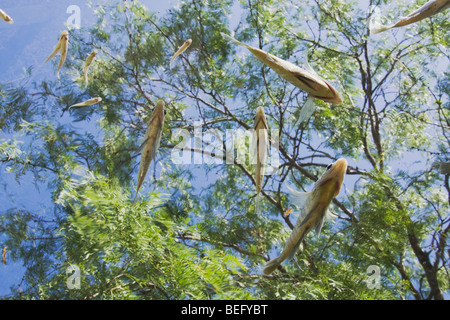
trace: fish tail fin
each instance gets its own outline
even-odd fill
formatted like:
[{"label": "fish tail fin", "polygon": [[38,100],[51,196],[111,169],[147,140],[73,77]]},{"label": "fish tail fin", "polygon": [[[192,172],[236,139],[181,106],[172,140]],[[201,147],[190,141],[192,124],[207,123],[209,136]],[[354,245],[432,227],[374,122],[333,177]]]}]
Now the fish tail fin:
[{"label": "fish tail fin", "polygon": [[57,69],[57,76],[59,80],[59,76],[63,63],[63,61],[60,61],[60,62]]},{"label": "fish tail fin", "polygon": [[138,177],[138,181],[136,189],[136,193],[132,203],[132,205],[133,207],[138,197],[140,188],[142,184],[141,177],[140,179],[142,172],[141,174],[141,170],[139,170]]},{"label": "fish tail fin", "polygon": [[370,34],[376,34],[392,28],[392,25],[384,25],[376,21],[372,21],[369,25],[369,30]]},{"label": "fish tail fin", "polygon": [[133,200],[132,205],[133,206],[134,206],[138,196],[138,191],[136,191],[136,194]]},{"label": "fish tail fin", "polygon": [[288,185],[287,187],[289,191],[289,196],[293,204],[300,210],[300,214],[298,218],[298,221],[303,221],[306,217],[308,213],[308,211],[304,209],[308,204],[310,200],[311,195],[311,191],[309,192],[301,192],[291,189]]},{"label": "fish tail fin", "polygon": [[278,257],[269,261],[264,265],[263,272],[264,275],[269,275],[275,271],[278,266],[279,266],[281,262],[279,258],[280,257]]},{"label": "fish tail fin", "polygon": [[381,14],[380,13],[380,9],[377,7],[371,7],[369,8],[370,14],[367,23],[370,35],[371,34],[376,34],[389,29],[393,27],[393,25],[384,25],[379,22]]},{"label": "fish tail fin", "polygon": [[179,55],[182,53],[175,53],[172,57],[169,63],[169,67],[171,71],[172,69],[172,64],[178,56]]},{"label": "fish tail fin", "polygon": [[256,199],[255,212],[257,216],[260,216],[261,209],[260,208],[260,193],[258,192]]},{"label": "fish tail fin", "polygon": [[174,56],[173,55],[169,63],[169,69],[172,70],[172,64],[176,57],[176,53]]},{"label": "fish tail fin", "polygon": [[245,47],[247,48],[249,47],[245,44],[226,34],[221,32],[222,37],[227,40],[233,43],[234,44],[240,45]]}]

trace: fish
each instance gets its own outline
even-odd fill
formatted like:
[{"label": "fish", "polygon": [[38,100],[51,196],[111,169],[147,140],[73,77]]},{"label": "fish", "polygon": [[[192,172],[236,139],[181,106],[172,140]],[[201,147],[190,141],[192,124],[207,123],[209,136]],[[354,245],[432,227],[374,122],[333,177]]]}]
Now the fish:
[{"label": "fish", "polygon": [[255,179],[256,189],[257,193],[256,204],[256,214],[259,215],[260,211],[260,195],[262,188],[262,182],[264,174],[264,168],[266,163],[268,152],[268,125],[263,107],[259,106],[256,112],[254,123],[254,128],[256,137],[254,149],[256,154]]},{"label": "fish", "polygon": [[90,66],[96,55],[98,51],[95,48],[89,55],[87,58],[85,62],[84,71],[84,75],[85,87],[87,87],[88,83],[88,71]]},{"label": "fish", "polygon": [[175,59],[177,57],[181,54],[191,45],[192,41],[192,39],[189,39],[185,41],[183,45],[179,48],[171,59],[169,64],[170,68],[172,63]]},{"label": "fish", "polygon": [[328,166],[326,171],[322,175],[315,183],[311,191],[307,192],[299,192],[288,187],[292,201],[301,213],[283,250],[279,256],[267,262],[263,269],[263,273],[267,275],[271,274],[283,261],[294,256],[304,238],[314,227],[317,235],[319,237],[324,219],[328,212],[328,208],[332,200],[337,197],[343,184],[344,177],[347,169],[347,162],[343,157]]},{"label": "fish", "polygon": [[380,24],[377,20],[377,14],[369,19],[369,28],[370,34],[375,34],[394,28],[405,26],[422,20],[430,17],[446,10],[450,7],[450,0],[433,0],[426,2],[423,6],[411,13],[405,17],[400,17],[398,21],[394,24],[390,25],[386,25]]},{"label": "fish", "polygon": [[221,34],[224,38],[232,43],[245,47],[256,57],[273,70],[280,76],[295,86],[306,92],[314,98],[338,105],[342,104],[342,98],[338,91],[328,82],[319,76],[316,72],[312,72],[312,68],[309,70],[304,69],[288,61],[282,59],[262,50],[243,43],[226,34],[222,33]]},{"label": "fish", "polygon": [[61,45],[65,38],[68,37],[68,33],[65,29],[61,34],[57,44],[54,49],[53,51],[45,61],[44,64],[48,61],[54,56],[61,50]]},{"label": "fish", "polygon": [[68,41],[69,39],[68,34],[67,32],[62,35],[60,40],[61,40],[60,50],[61,54],[60,55],[60,59],[57,70],[57,75],[59,78],[59,72],[66,59],[67,55],[68,47]]},{"label": "fish", "polygon": [[0,18],[6,22],[10,24],[13,24],[14,22],[14,20],[2,10],[0,8]]},{"label": "fish", "polygon": [[160,144],[161,136],[164,124],[165,114],[165,104],[163,100],[158,100],[155,108],[151,116],[146,133],[144,145],[141,155],[141,160],[138,173],[138,179],[136,193],[135,197],[133,201],[133,206],[138,196],[139,190],[143,183],[149,167],[157,152]]},{"label": "fish", "polygon": [[102,98],[98,97],[94,98],[93,98],[80,103],[75,104],[70,106],[69,108],[76,107],[89,106],[98,103],[102,101]]},{"label": "fish", "polygon": [[6,259],[6,255],[7,247],[4,247],[2,255],[2,260],[3,264],[7,265],[5,264],[7,264]]}]

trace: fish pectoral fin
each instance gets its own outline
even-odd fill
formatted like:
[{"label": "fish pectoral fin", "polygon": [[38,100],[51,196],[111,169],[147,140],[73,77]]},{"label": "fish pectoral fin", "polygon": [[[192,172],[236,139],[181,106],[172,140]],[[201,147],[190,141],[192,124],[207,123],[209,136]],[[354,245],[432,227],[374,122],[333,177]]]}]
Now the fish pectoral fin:
[{"label": "fish pectoral fin", "polygon": [[299,117],[295,125],[296,127],[300,126],[300,124],[308,120],[312,115],[316,109],[317,107],[313,97],[309,96],[304,104],[301,109]]},{"label": "fish pectoral fin", "polygon": [[330,211],[327,206],[324,212],[322,218],[317,221],[315,225],[315,232],[317,236],[320,236],[320,233],[325,219],[329,220],[330,219],[337,217],[338,216],[334,214],[330,212]]},{"label": "fish pectoral fin", "polygon": [[320,233],[323,225],[324,219],[324,217],[323,217],[317,221],[315,225],[315,232],[317,236],[320,236]]},{"label": "fish pectoral fin", "polygon": [[338,216],[338,215],[334,213],[329,210],[328,209],[325,217],[328,219],[329,217],[330,219],[337,218]]},{"label": "fish pectoral fin", "polygon": [[147,142],[149,138],[147,138],[149,137],[145,138],[143,142],[141,144],[136,150],[136,152],[140,153],[140,151],[141,153],[143,149],[147,143]]},{"label": "fish pectoral fin", "polygon": [[301,225],[305,223],[311,216],[314,211],[315,208],[313,208],[308,211],[307,208],[308,204],[309,204],[312,192],[299,192],[292,189],[288,187],[290,186],[287,187],[290,192],[290,197],[293,204],[297,207],[300,212],[300,216],[299,214],[298,219],[297,225],[299,222]]},{"label": "fish pectoral fin", "polygon": [[311,192],[300,192],[293,189],[288,186],[286,187],[288,188],[292,201],[296,207],[300,210],[302,210],[305,206],[307,203],[311,195]]},{"label": "fish pectoral fin", "polygon": [[259,218],[261,210],[260,203],[260,194],[259,191],[256,197],[255,212],[257,217],[258,216]]}]

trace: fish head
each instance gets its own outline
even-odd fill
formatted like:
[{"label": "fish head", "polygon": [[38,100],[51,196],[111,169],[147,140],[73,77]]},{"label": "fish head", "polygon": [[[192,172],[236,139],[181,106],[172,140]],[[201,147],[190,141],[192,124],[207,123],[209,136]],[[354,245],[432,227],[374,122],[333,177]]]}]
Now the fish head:
[{"label": "fish head", "polygon": [[295,77],[298,86],[309,93],[315,98],[331,103],[338,105],[342,104],[342,98],[338,91],[327,81],[315,73],[314,70],[309,71],[298,67],[297,66],[295,71],[291,71],[292,76]]},{"label": "fish head", "polygon": [[64,41],[68,41],[69,36],[68,35],[68,31],[64,30],[65,31],[62,31],[60,39]]},{"label": "fish head", "polygon": [[320,99],[326,102],[332,103],[338,105],[342,104],[343,101],[341,96],[337,90],[329,83],[327,81],[323,80],[327,86],[329,90],[330,96],[328,96],[314,97]]},{"label": "fish head", "polygon": [[344,178],[347,168],[347,161],[343,158],[341,158],[336,161],[328,166],[326,170],[316,183],[315,189],[326,189],[332,198],[336,198],[339,193],[343,183]]},{"label": "fish head", "polygon": [[165,104],[163,100],[158,100],[158,101],[152,115],[150,122],[155,118],[157,119],[159,123],[163,123],[164,121],[165,115],[166,113],[165,108]]},{"label": "fish head", "polygon": [[257,110],[256,112],[254,124],[254,129],[260,128],[263,127],[264,129],[268,129],[268,126],[267,121],[265,115],[264,108],[260,106]]}]

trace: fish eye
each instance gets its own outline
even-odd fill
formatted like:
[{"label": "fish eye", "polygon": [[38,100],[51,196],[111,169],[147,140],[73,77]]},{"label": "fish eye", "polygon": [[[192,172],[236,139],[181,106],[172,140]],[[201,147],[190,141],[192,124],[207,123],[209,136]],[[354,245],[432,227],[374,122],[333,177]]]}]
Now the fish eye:
[{"label": "fish eye", "polygon": [[329,164],[326,168],[326,170],[328,170],[332,167],[333,163]]}]

